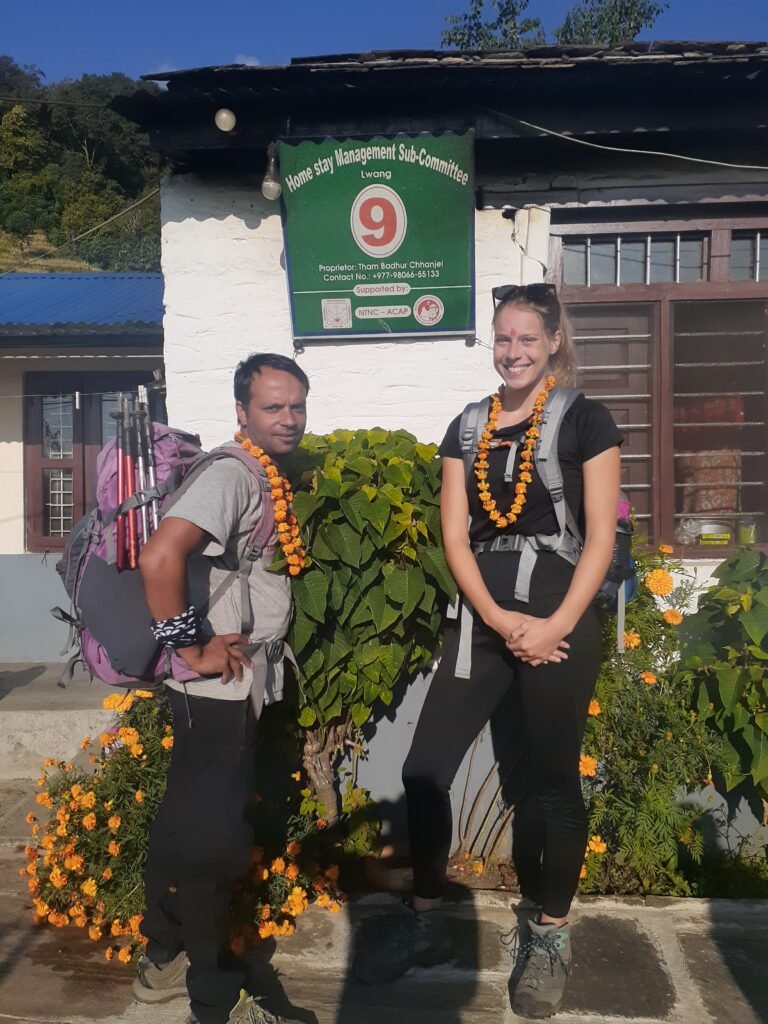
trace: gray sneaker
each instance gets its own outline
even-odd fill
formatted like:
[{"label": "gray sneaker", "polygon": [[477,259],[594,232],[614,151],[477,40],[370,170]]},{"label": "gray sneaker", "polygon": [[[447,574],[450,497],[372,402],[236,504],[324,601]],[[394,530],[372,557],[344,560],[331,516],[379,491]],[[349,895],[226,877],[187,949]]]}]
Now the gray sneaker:
[{"label": "gray sneaker", "polygon": [[361,923],[355,946],[353,971],[357,979],[367,984],[379,984],[394,981],[413,966],[430,967],[451,960],[455,955],[452,941],[442,911],[436,910],[417,913],[407,908],[405,912],[368,918]]},{"label": "gray sneaker", "polygon": [[288,1018],[282,1015],[273,1014],[261,1005],[258,998],[248,995],[244,990],[238,1002],[229,1015],[228,1024],[301,1024],[295,1018]]},{"label": "gray sneaker", "polygon": [[527,897],[520,900],[513,909],[516,919],[516,924],[506,933],[501,936],[501,944],[512,959],[513,965],[511,984],[513,988],[517,983],[525,965],[526,957],[522,951],[527,950],[531,938],[530,921],[536,919],[541,910],[541,906]]},{"label": "gray sneaker", "polygon": [[570,972],[571,950],[569,925],[539,924],[534,920],[529,920],[530,938],[521,951],[524,964],[514,992],[512,1010],[519,1016],[538,1019],[550,1017],[556,1013],[562,1004],[566,980]]},{"label": "gray sneaker", "polygon": [[133,982],[133,993],[136,999],[143,1003],[151,1004],[162,1003],[181,996],[187,996],[186,975],[189,964],[186,953],[182,951],[170,962],[160,967],[144,956],[139,962],[137,975]]}]

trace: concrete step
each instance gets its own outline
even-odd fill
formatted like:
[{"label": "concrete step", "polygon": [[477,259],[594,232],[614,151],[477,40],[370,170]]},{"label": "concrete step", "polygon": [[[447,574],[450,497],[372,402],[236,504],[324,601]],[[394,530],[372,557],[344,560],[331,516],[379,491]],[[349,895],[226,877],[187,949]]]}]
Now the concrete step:
[{"label": "concrete step", "polygon": [[7,663],[0,666],[0,781],[37,778],[43,758],[70,759],[74,757],[83,738],[96,734],[105,728],[113,716],[102,708],[103,697],[115,691],[79,670],[64,689],[57,685],[64,665],[58,663]]}]

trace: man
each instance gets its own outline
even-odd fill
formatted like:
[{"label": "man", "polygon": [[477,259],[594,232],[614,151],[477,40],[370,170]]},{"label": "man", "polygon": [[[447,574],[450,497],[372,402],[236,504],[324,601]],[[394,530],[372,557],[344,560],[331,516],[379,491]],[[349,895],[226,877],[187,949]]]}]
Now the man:
[{"label": "man", "polygon": [[[147,910],[140,929],[149,942],[133,987],[136,998],[155,1004],[188,992],[194,1021],[204,1024],[276,1024],[280,1021],[243,992],[244,974],[228,950],[228,911],[234,883],[247,873],[254,839],[245,818],[246,806],[254,788],[254,737],[262,703],[281,697],[282,644],[292,611],[289,575],[268,572],[277,540],[270,492],[239,458],[223,457],[205,466],[175,501],[142,551],[140,563],[155,636],[174,649],[201,678],[185,684],[171,679],[167,684],[173,719],[173,747],[165,794],[151,830],[145,878]],[[308,378],[293,360],[274,354],[255,354],[237,366],[233,385],[240,433],[278,465],[297,448],[305,430]],[[245,589],[237,573],[253,531],[266,512],[273,527],[262,556],[249,564]],[[237,441],[228,444],[242,456]]]}]

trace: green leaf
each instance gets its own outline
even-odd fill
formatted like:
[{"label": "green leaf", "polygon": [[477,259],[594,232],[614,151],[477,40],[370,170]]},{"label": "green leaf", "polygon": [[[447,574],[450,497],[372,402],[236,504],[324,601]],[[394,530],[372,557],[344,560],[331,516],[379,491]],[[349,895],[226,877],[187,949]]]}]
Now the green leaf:
[{"label": "green leaf", "polygon": [[317,531],[309,547],[312,556],[322,562],[334,562],[339,560],[339,555],[334,549],[326,533],[327,526],[321,526]]},{"label": "green leaf", "polygon": [[417,443],[415,446],[415,451],[418,456],[426,462],[432,462],[438,454],[438,446],[435,444],[425,444]]},{"label": "green leaf", "polygon": [[437,547],[429,547],[422,550],[421,561],[424,572],[434,580],[438,587],[450,600],[456,595],[456,585],[448,566],[442,549]]},{"label": "green leaf", "polygon": [[320,672],[324,663],[324,657],[320,648],[315,648],[307,659],[300,663],[300,667],[306,679],[310,680]]},{"label": "green leaf", "polygon": [[330,647],[326,655],[326,664],[329,668],[336,665],[351,654],[353,649],[342,631],[338,629],[334,633]]},{"label": "green leaf", "polygon": [[328,588],[328,578],[320,571],[311,571],[294,579],[292,584],[295,604],[303,613],[316,622],[325,622]]},{"label": "green leaf", "polygon": [[315,512],[322,508],[325,498],[321,495],[314,494],[304,491],[299,491],[294,496],[293,507],[301,525],[303,526],[308,522]]},{"label": "green leaf", "polygon": [[738,702],[741,694],[741,678],[742,674],[739,668],[722,667],[718,669],[716,673],[720,697],[723,706],[727,711],[731,711]]},{"label": "green leaf", "polygon": [[303,727],[308,728],[314,725],[317,719],[315,711],[310,706],[306,706],[302,709],[298,719],[298,724]]},{"label": "green leaf", "polygon": [[371,709],[364,704],[360,703],[352,704],[351,713],[354,724],[359,728],[367,721],[371,713]]},{"label": "green leaf", "polygon": [[311,638],[314,634],[316,628],[310,619],[299,610],[297,611],[291,634],[293,652],[297,657],[304,649]]},{"label": "green leaf", "polygon": [[768,605],[756,603],[749,612],[743,612],[739,617],[740,621],[743,625],[749,636],[756,645],[761,645],[768,632]]},{"label": "green leaf", "polygon": [[404,653],[401,646],[392,644],[381,645],[378,660],[392,684],[396,682],[404,660]]},{"label": "green leaf", "polygon": [[361,548],[359,535],[347,524],[338,525],[332,524],[327,527],[327,535],[331,545],[343,562],[355,568],[359,567],[361,560]]},{"label": "green leaf", "polygon": [[367,705],[373,704],[380,694],[381,688],[379,684],[366,680],[363,689],[363,699]]},{"label": "green leaf", "polygon": [[758,785],[768,778],[768,736],[761,730],[749,725],[742,733],[752,754],[752,762],[749,770],[755,784]]}]

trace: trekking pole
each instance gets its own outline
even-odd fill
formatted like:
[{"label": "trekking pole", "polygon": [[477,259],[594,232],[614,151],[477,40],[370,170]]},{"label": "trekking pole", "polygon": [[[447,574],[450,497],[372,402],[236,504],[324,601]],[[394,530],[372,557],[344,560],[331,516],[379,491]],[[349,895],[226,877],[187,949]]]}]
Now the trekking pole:
[{"label": "trekking pole", "polygon": [[[124,399],[124,406],[123,419],[128,428],[125,432],[126,441],[125,448],[125,484],[126,498],[131,497],[135,492],[135,454],[132,435],[130,429],[130,419],[128,399]],[[138,552],[137,521],[135,508],[130,508],[127,513],[128,563],[129,569],[136,569],[138,562]]]},{"label": "trekking pole", "polygon": [[[157,485],[158,479],[155,467],[155,444],[152,433],[152,418],[150,414],[150,402],[145,384],[139,384],[138,391],[138,412],[146,459],[146,481],[152,487]],[[153,532],[160,526],[160,507],[156,497],[150,503],[150,516]]]},{"label": "trekking pole", "polygon": [[[115,448],[117,464],[117,502],[118,508],[125,499],[125,467],[124,444],[123,396],[120,392],[117,397],[117,410],[111,413],[116,422],[116,431]],[[116,520],[116,563],[118,571],[126,568],[125,521],[124,513],[120,512]]]},{"label": "trekking pole", "polygon": [[[146,456],[146,473],[149,487],[154,488],[157,484],[152,427],[148,401],[148,391],[146,385],[140,385],[138,389],[139,405],[139,414]],[[159,507],[157,498],[153,498],[149,505],[152,532],[156,531],[159,526]]]},{"label": "trekking pole", "polygon": [[[146,466],[143,441],[140,423],[140,409],[138,405],[134,405],[131,415],[131,427],[136,457],[138,487],[141,492],[145,491],[147,485]],[[148,514],[146,502],[143,497],[139,510],[141,525],[141,545],[145,544],[148,538]]]}]

